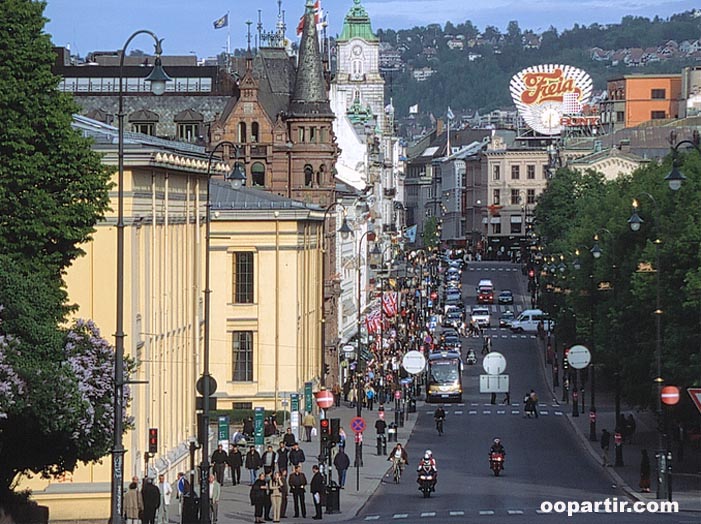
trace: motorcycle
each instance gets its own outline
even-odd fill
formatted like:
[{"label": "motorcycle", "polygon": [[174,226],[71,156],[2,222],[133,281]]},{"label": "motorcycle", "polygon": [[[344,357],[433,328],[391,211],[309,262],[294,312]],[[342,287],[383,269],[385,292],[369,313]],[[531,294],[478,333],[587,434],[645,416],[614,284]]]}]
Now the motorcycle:
[{"label": "motorcycle", "polygon": [[472,365],[477,364],[477,358],[475,353],[474,350],[470,349],[467,353],[465,362],[467,363],[465,364]]},{"label": "motorcycle", "polygon": [[423,494],[423,498],[429,498],[432,491],[435,491],[436,473],[434,469],[429,465],[424,465],[419,468],[417,483],[419,483],[419,489]]},{"label": "motorcycle", "polygon": [[490,454],[490,466],[495,476],[499,476],[499,475],[503,468],[504,457],[503,453],[494,452]]}]

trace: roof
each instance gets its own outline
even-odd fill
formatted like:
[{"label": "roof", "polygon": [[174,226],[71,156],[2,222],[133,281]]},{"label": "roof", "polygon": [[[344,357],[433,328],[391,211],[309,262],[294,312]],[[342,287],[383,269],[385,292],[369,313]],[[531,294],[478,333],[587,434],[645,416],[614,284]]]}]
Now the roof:
[{"label": "roof", "polygon": [[213,210],[236,210],[241,211],[250,210],[254,211],[267,210],[288,210],[323,211],[319,205],[308,204],[277,195],[267,191],[245,187],[234,189],[227,181],[212,178],[210,189],[210,199]]},{"label": "roof", "polygon": [[345,17],[342,31],[340,37],[337,38],[337,42],[347,41],[353,38],[359,38],[369,42],[376,42],[379,40],[372,30],[370,19],[368,14],[364,7],[360,4],[360,0],[354,0],[354,5],[348,12]]}]

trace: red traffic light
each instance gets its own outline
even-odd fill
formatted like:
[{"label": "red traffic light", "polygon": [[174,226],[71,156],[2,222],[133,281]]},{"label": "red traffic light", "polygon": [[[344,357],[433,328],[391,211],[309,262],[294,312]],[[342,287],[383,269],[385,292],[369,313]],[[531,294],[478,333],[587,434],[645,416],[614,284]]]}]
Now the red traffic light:
[{"label": "red traffic light", "polygon": [[324,430],[328,431],[330,424],[329,419],[322,419],[320,422],[320,426],[323,432]]},{"label": "red traffic light", "polygon": [[156,454],[158,447],[158,428],[149,428],[148,441],[149,453]]}]

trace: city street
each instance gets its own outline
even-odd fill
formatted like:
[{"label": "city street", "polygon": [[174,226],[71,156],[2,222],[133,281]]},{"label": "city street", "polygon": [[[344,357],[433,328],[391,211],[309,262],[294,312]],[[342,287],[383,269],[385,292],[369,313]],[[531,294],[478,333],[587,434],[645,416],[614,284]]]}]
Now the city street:
[{"label": "city street", "polygon": [[[400,520],[408,522],[433,518],[439,521],[476,519],[503,522],[505,518],[526,522],[548,519],[552,522],[701,522],[698,514],[659,515],[609,514],[568,516],[541,514],[541,503],[545,501],[603,501],[617,496],[618,500],[629,500],[624,492],[612,484],[609,476],[582,446],[565,417],[566,405],[562,407],[548,395],[536,337],[531,334],[512,334],[508,328],[497,328],[499,312],[507,308],[518,312],[531,306],[525,291],[525,282],[519,265],[504,263],[471,263],[463,275],[463,294],[468,311],[475,302],[475,286],[480,278],[492,278],[496,294],[504,289],[512,289],[515,299],[515,306],[491,305],[491,328],[484,331],[493,338],[493,350],[501,352],[507,359],[506,373],[510,374],[511,401],[509,405],[501,404],[504,394],[497,395],[497,405],[490,404],[490,394],[479,394],[479,376],[482,372],[481,338],[463,339],[463,354],[472,346],[480,359],[477,365],[465,366],[463,376],[464,396],[461,404],[446,404],[445,436],[438,438],[432,415],[436,405],[426,404],[421,410],[415,430],[407,446],[410,465],[400,484],[396,485],[386,479],[357,517],[362,521]],[[425,449],[431,449],[437,462],[439,477],[436,491],[430,499],[423,499],[417,488],[415,468]],[[488,451],[493,438],[499,436],[506,449],[505,469],[499,477],[493,476],[488,463]],[[539,419],[524,416],[522,399],[532,388],[539,394]]]}]

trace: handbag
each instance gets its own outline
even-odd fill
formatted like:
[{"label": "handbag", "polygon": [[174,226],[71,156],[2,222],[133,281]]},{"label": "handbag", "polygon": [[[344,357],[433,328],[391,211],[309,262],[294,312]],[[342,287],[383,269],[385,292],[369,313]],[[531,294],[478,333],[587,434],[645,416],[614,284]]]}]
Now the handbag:
[{"label": "handbag", "polygon": [[317,431],[316,427],[312,427],[311,432],[311,436],[313,437],[317,436]]}]

